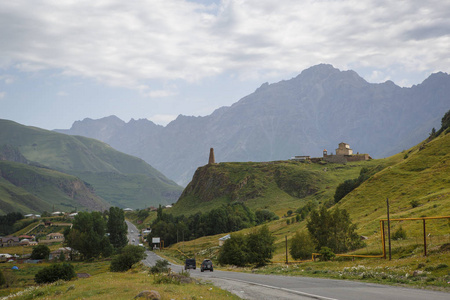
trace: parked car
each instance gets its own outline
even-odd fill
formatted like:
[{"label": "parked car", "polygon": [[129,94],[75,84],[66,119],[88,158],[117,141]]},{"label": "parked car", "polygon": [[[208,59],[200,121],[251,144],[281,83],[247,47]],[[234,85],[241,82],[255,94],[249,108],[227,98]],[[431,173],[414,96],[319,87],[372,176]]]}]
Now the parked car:
[{"label": "parked car", "polygon": [[196,267],[196,260],[194,259],[186,259],[185,262],[185,266],[184,268],[185,270],[190,269],[194,269],[195,271]]},{"label": "parked car", "polygon": [[204,270],[211,270],[209,271],[213,272],[213,264],[211,260],[207,259],[206,259],[202,262],[201,267],[201,272],[204,272]]}]

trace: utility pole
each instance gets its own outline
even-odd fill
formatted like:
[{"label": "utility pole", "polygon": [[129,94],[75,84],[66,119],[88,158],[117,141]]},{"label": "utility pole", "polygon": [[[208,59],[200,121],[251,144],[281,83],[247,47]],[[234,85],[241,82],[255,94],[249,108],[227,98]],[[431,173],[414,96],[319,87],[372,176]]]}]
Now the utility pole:
[{"label": "utility pole", "polygon": [[387,213],[388,229],[388,237],[389,253],[389,260],[391,260],[391,242],[390,227],[390,223],[389,206],[389,201],[387,197],[386,201],[387,205]]}]

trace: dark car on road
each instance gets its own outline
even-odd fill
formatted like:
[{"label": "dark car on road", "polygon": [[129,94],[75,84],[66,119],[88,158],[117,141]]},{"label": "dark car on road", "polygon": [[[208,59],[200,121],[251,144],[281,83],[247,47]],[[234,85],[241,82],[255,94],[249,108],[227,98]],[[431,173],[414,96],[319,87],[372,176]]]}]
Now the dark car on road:
[{"label": "dark car on road", "polygon": [[202,262],[201,267],[201,272],[204,272],[204,270],[211,270],[209,271],[213,272],[213,264],[211,260],[206,259]]},{"label": "dark car on road", "polygon": [[194,269],[195,271],[196,267],[196,260],[194,259],[186,259],[185,262],[185,266],[184,268],[185,270],[190,269]]}]

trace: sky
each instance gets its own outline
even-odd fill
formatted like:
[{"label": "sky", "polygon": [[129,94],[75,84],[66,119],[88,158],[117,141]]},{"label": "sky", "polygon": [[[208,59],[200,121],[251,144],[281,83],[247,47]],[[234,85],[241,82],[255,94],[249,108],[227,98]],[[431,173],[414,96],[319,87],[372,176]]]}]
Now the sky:
[{"label": "sky", "polygon": [[395,1],[355,0],[277,0],[132,0],[32,0],[0,0],[0,118],[47,129],[69,129],[74,121],[90,118],[95,119],[115,115],[127,122],[131,119],[148,119],[158,124],[165,125],[180,115],[204,116],[223,106],[229,106],[267,82],[272,83],[298,76],[302,70],[321,63],[331,64],[341,70],[354,70],[368,82],[379,83],[388,80],[405,87],[420,83],[431,74],[439,71],[450,73],[450,1],[404,0]]}]

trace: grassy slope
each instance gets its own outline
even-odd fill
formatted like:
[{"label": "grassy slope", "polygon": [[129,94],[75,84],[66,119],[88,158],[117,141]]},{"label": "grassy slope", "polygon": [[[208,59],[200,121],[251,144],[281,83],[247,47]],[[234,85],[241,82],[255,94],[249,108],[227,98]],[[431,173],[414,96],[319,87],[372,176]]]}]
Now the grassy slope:
[{"label": "grassy slope", "polygon": [[10,269],[14,263],[5,263],[0,265],[0,269],[13,287],[10,288],[0,289],[0,296],[9,296],[8,299],[99,299],[132,299],[144,290],[155,290],[161,295],[161,299],[186,299],[186,295],[189,295],[189,299],[208,299],[212,300],[221,299],[239,299],[239,297],[206,283],[200,284],[155,284],[153,276],[148,274],[148,268],[141,265],[136,265],[132,270],[123,273],[119,272],[115,273],[109,271],[110,261],[97,261],[95,262],[72,262],[77,273],[87,273],[91,275],[91,278],[75,279],[68,282],[60,281],[55,284],[38,286],[34,286],[34,275],[41,269],[50,265],[50,263],[34,264],[25,264],[19,265],[19,270],[14,271]]},{"label": "grassy slope", "polygon": [[233,201],[243,201],[252,209],[264,208],[273,211],[281,217],[289,210],[294,210],[302,206],[310,200],[323,204],[333,198],[337,185],[347,179],[357,178],[362,167],[373,168],[383,168],[393,163],[392,159],[381,159],[368,161],[349,163],[345,165],[335,164],[329,164],[325,165],[290,161],[283,161],[267,163],[257,163],[253,162],[243,163],[223,163],[205,166],[198,169],[192,181],[186,188],[179,200],[172,210],[172,214],[190,214],[199,211],[203,212]]},{"label": "grassy slope", "polygon": [[[90,184],[98,191],[98,195],[118,206],[144,207],[153,204],[174,202],[181,191],[180,187],[140,159],[118,152],[108,145],[95,140],[77,136],[70,136],[33,127],[24,126],[11,121],[0,120],[0,144],[8,144],[18,147],[21,152],[27,159],[60,171],[77,176]],[[134,187],[120,191],[117,180],[112,182],[104,179],[107,173],[120,175],[120,182],[124,185]],[[112,198],[116,194],[121,194],[120,198]]]},{"label": "grassy slope", "polygon": [[[404,153],[400,153],[393,157],[398,163],[378,173],[354,191],[348,195],[339,203],[339,207],[347,209],[353,219],[359,226],[361,234],[370,236],[375,232],[379,233],[379,219],[386,218],[386,198],[389,198],[391,218],[402,218],[442,216],[450,216],[450,133],[439,137],[428,143],[416,146]],[[445,229],[449,233],[448,220],[428,221],[427,226],[429,233],[437,235],[445,234]],[[421,232],[421,221],[404,221],[400,225],[416,235]],[[420,204],[415,208],[410,204],[414,200]],[[399,226],[400,222],[393,222],[393,229]],[[408,158],[404,159],[405,154],[408,154]]]},{"label": "grassy slope", "polygon": [[6,161],[0,161],[0,171],[1,175],[0,182],[0,213],[5,214],[11,212],[18,211],[24,213],[39,213],[43,211],[52,211],[53,207],[67,211],[84,208],[101,210],[107,208],[108,204],[102,199],[94,194],[86,187],[82,181],[73,176],[49,169],[31,166],[25,164]]}]

